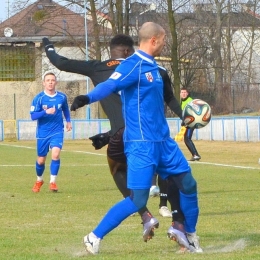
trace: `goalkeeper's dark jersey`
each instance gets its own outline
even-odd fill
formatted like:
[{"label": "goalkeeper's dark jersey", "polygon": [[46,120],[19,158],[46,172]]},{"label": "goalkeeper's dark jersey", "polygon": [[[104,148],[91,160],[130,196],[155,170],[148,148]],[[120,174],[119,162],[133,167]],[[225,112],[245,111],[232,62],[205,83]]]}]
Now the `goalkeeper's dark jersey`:
[{"label": "goalkeeper's dark jersey", "polygon": [[[75,73],[87,76],[89,77],[95,86],[98,84],[107,80],[115,70],[118,65],[125,59],[111,59],[104,61],[95,60],[85,61],[68,59],[65,57],[59,55],[54,51],[48,51],[47,56],[52,64],[60,70],[63,71]],[[113,135],[121,128],[123,128],[125,125],[122,112],[122,104],[120,94],[114,93],[109,96],[105,98],[100,101],[102,107],[110,122],[111,128],[110,134]],[[176,114],[181,118],[182,111],[178,102],[174,96],[173,93],[170,79],[165,69],[160,68],[160,72],[164,82],[164,99],[167,104],[175,114]]]}]

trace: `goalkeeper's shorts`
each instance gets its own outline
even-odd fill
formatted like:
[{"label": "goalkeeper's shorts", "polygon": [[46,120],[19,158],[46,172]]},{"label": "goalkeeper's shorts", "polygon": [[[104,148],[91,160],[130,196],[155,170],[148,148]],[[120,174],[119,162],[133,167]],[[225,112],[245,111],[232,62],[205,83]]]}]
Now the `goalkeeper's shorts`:
[{"label": "goalkeeper's shorts", "polygon": [[112,136],[110,138],[107,151],[107,156],[111,159],[117,162],[124,163],[126,164],[126,157],[124,151],[124,145],[123,138],[124,128],[121,128]]}]

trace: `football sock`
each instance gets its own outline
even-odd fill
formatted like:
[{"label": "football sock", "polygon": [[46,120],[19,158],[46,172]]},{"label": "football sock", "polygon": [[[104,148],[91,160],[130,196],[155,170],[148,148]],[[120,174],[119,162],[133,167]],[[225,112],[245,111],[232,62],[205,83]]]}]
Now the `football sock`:
[{"label": "football sock", "polygon": [[55,183],[56,181],[56,179],[57,175],[50,175],[50,183]]},{"label": "football sock", "polygon": [[37,181],[42,182],[43,181],[43,177],[41,176],[37,176]]},{"label": "football sock", "polygon": [[159,208],[164,207],[162,206],[167,206],[167,186],[168,188],[167,180],[163,180],[160,176],[159,174],[158,176],[158,184],[160,191],[160,199]]},{"label": "football sock", "polygon": [[185,231],[189,233],[193,233],[196,232],[196,226],[198,218],[199,211],[198,204],[197,193],[189,194],[188,195],[181,192],[180,193],[180,202],[181,208],[185,218],[184,227],[185,227]]},{"label": "football sock", "polygon": [[37,160],[36,163],[36,167],[37,181],[42,181],[42,176],[45,169],[45,164],[39,165],[41,164],[38,164]]},{"label": "football sock", "polygon": [[103,239],[103,237],[116,227],[125,219],[132,214],[136,212],[137,212],[138,209],[130,198],[131,197],[128,197],[114,205],[107,213],[98,225],[93,231],[94,234],[99,238]]},{"label": "football sock", "polygon": [[177,221],[181,223],[184,223],[184,216],[181,209],[180,204],[180,193],[178,188],[176,184],[173,180],[174,179],[170,179],[168,180],[167,191],[168,196],[167,197],[169,202],[171,206],[172,216],[172,220],[173,222]]},{"label": "football sock", "polygon": [[58,175],[58,173],[60,166],[60,160],[52,160],[50,166],[50,171],[51,175]]}]

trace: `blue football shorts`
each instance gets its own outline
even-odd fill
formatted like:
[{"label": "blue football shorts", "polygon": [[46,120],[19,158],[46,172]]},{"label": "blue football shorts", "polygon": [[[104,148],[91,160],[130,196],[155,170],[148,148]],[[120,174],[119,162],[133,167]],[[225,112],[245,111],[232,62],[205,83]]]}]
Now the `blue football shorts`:
[{"label": "blue football shorts", "polygon": [[129,189],[150,189],[152,182],[152,178],[155,172],[159,174],[164,180],[171,175],[179,174],[191,171],[190,166],[187,161],[185,157],[177,144],[174,140],[169,137],[169,138],[164,141],[156,142],[145,141],[147,142],[140,141],[136,142],[125,142],[125,152],[127,159],[127,185]]},{"label": "blue football shorts", "polygon": [[59,133],[54,135],[43,139],[37,139],[37,155],[41,157],[45,157],[48,154],[49,150],[53,148],[53,147],[57,147],[61,149],[62,149],[63,145],[64,135],[63,133]]}]

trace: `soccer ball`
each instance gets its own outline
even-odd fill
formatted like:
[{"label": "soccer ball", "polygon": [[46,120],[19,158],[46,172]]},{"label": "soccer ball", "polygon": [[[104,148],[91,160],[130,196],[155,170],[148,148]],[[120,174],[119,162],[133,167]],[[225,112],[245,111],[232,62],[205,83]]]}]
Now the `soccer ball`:
[{"label": "soccer ball", "polygon": [[210,122],[211,116],[211,109],[209,105],[209,104],[202,100],[198,99],[194,99],[185,106],[182,113],[183,121],[185,125],[186,126],[192,128],[200,128],[204,127]]}]

